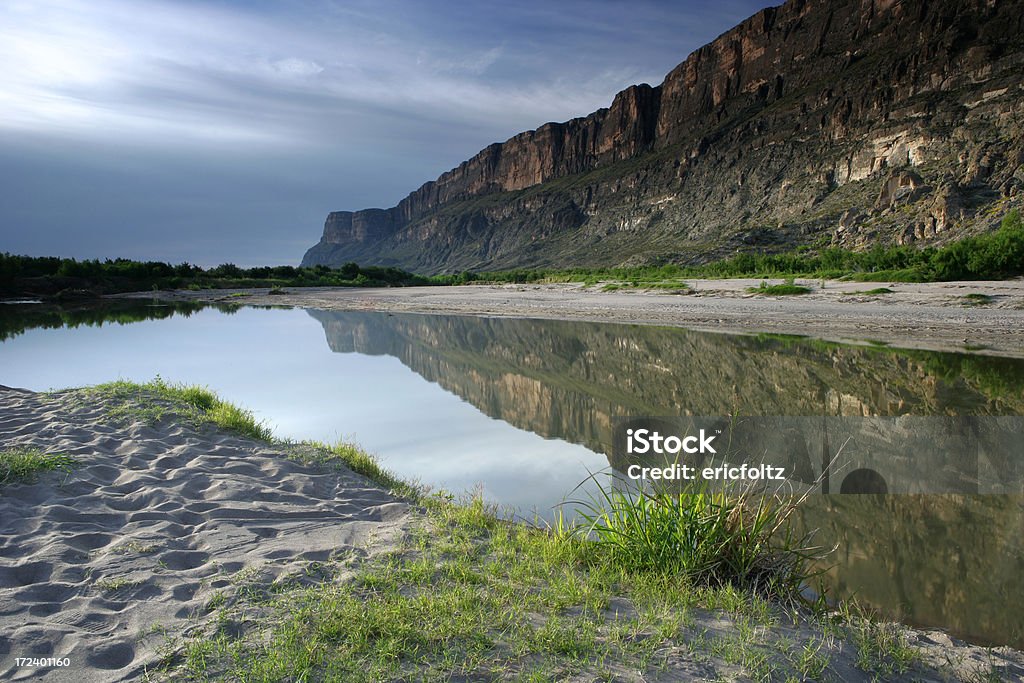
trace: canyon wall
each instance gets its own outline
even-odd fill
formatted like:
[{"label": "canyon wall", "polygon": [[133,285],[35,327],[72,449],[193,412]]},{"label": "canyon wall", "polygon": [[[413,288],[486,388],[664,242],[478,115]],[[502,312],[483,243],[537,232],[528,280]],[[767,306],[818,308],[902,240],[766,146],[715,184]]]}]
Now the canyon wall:
[{"label": "canyon wall", "polygon": [[792,0],[779,7],[765,9],[690,55],[657,86],[635,85],[616,95],[610,107],[564,123],[549,123],[487,147],[471,159],[414,191],[393,208],[329,214],[321,241],[305,254],[303,265],[388,264],[422,272],[586,265],[696,263],[747,249],[776,250],[800,244],[862,248],[875,244],[939,244],[948,239],[993,228],[1005,212],[1024,203],[1024,0]]}]

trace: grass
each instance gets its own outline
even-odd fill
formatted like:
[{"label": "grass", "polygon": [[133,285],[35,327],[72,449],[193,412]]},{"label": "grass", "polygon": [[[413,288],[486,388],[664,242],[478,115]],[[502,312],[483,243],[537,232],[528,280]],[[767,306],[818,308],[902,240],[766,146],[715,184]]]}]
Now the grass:
[{"label": "grass", "polygon": [[785,601],[800,602],[800,590],[812,576],[811,561],[822,558],[821,548],[809,545],[809,537],[796,538],[790,523],[791,516],[803,499],[755,494],[748,488],[729,487],[715,490],[706,483],[691,483],[680,491],[611,488],[597,481],[597,492],[590,501],[583,501],[583,524],[573,530],[590,539],[617,564],[639,570],[650,570],[684,575],[695,585],[717,586],[731,585]]},{"label": "grass", "polygon": [[850,631],[857,650],[857,666],[862,670],[886,677],[907,672],[919,659],[918,652],[909,646],[905,632],[899,625],[888,623],[879,623],[866,619],[860,619],[853,622]]},{"label": "grass", "polygon": [[993,302],[993,297],[982,293],[969,293],[961,297],[966,305],[987,305]]},{"label": "grass", "polygon": [[829,666],[830,660],[825,638],[817,642],[810,640],[806,642],[796,655],[795,667],[803,679],[819,680]]},{"label": "grass", "polygon": [[796,285],[792,279],[788,279],[787,281],[781,284],[770,285],[766,281],[762,281],[758,287],[751,287],[747,288],[747,292],[761,295],[798,295],[810,293],[811,288],[800,285]]},{"label": "grass", "polygon": [[0,485],[4,485],[17,482],[33,482],[39,473],[50,471],[57,471],[70,472],[77,462],[69,455],[48,453],[35,448],[16,448],[0,451]]},{"label": "grass", "polygon": [[854,295],[875,296],[879,295],[890,294],[895,291],[887,287],[880,287],[867,290],[862,290],[850,292],[845,292],[846,295]]},{"label": "grass", "polygon": [[[536,527],[506,521],[478,495],[460,499],[405,483],[354,444],[304,442],[289,450],[291,457],[326,465],[342,463],[389,488],[404,493],[423,509],[396,550],[367,558],[349,552],[309,566],[307,575],[323,578],[307,586],[273,581],[272,575],[243,569],[231,590],[220,592],[206,604],[207,631],[200,636],[169,641],[162,666],[173,676],[187,680],[348,680],[497,680],[556,681],[577,676],[599,680],[618,680],[622,674],[655,676],[673,665],[673,653],[685,649],[690,659],[710,665],[738,666],[755,680],[819,680],[844,646],[832,633],[848,633],[791,592],[809,549],[777,540],[796,502],[761,501],[753,497],[694,492],[668,500],[656,497],[619,499],[620,492],[604,491],[606,503],[621,514],[599,512],[585,524]],[[640,538],[624,541],[629,526],[641,536],[646,525],[652,537],[668,527],[679,533],[692,525],[694,542],[708,553],[693,572],[657,550],[657,541],[637,556]],[[866,672],[901,671],[909,661],[884,631],[861,630]],[[793,619],[816,625],[804,630],[779,629]],[[632,522],[604,524],[599,520],[624,519],[632,514]],[[707,636],[712,623],[719,633],[725,622],[725,635]],[[796,547],[795,559],[779,560]]]},{"label": "grass", "polygon": [[118,420],[138,419],[151,424],[158,422],[166,415],[173,412],[197,423],[212,423],[230,431],[255,439],[270,440],[273,436],[269,427],[263,421],[258,421],[250,411],[223,400],[214,392],[201,386],[168,383],[158,376],[150,382],[138,383],[123,380],[102,384],[83,390],[86,394],[101,398],[112,398],[116,404],[107,412],[111,418]]},{"label": "grass", "polygon": [[645,280],[636,279],[626,281],[605,283],[602,287],[602,291],[615,291],[624,289],[628,289],[665,291],[671,293],[689,293],[690,289],[689,284],[681,280],[676,279],[658,280]]},{"label": "grass", "polygon": [[417,484],[405,481],[389,470],[381,466],[378,460],[355,444],[343,441],[332,445],[319,441],[306,441],[295,444],[289,444],[288,453],[291,458],[304,462],[330,465],[339,463],[351,470],[364,476],[403,498],[418,500],[425,494],[425,489]]},{"label": "grass", "polygon": [[140,580],[131,580],[123,577],[118,578],[98,580],[94,585],[96,589],[103,593],[113,593],[125,589],[137,587],[145,583]]},{"label": "grass", "polygon": [[[753,680],[819,680],[854,636],[860,660],[872,675],[903,671],[914,664],[893,631],[873,626],[837,625],[829,618],[796,606],[785,609],[761,592],[731,582],[701,582],[683,572],[624,561],[608,544],[594,542],[564,526],[537,528],[505,521],[478,496],[457,500],[448,495],[419,492],[417,500],[424,510],[395,551],[365,559],[345,554],[309,568],[326,579],[308,586],[272,583],[271,576],[244,570],[235,595],[220,593],[205,606],[210,618],[206,634],[169,643],[163,664],[174,677],[186,680],[339,680],[350,681],[423,680],[620,680],[627,671],[629,677],[652,678],[672,666],[680,651],[699,664],[737,666]],[[339,454],[322,454],[323,463],[354,456],[350,445]],[[794,618],[812,624],[812,628],[793,630]]]},{"label": "grass", "polygon": [[158,546],[154,544],[147,544],[134,540],[130,540],[112,549],[112,552],[119,554],[133,554],[141,555],[154,553],[158,550]]},{"label": "grass", "polygon": [[325,582],[311,587],[264,594],[256,603],[225,602],[226,620],[244,612],[256,627],[240,639],[226,636],[198,638],[182,644],[179,668],[191,679],[384,681],[389,680],[447,680],[451,677],[490,680],[504,676],[514,680],[559,680],[582,673],[611,678],[617,666],[646,671],[665,665],[665,645],[687,642],[692,609],[728,607],[736,617],[768,625],[776,618],[765,599],[730,588],[695,587],[683,575],[628,569],[603,552],[599,546],[578,537],[501,521],[479,497],[455,503],[443,495],[423,498],[427,515],[395,553],[365,562],[350,583]]}]

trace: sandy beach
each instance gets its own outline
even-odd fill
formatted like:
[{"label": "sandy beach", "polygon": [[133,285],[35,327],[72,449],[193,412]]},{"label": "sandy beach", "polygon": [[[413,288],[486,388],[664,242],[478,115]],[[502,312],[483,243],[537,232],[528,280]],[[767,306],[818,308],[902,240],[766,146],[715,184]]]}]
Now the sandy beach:
[{"label": "sandy beach", "polygon": [[[44,473],[36,483],[6,485],[0,496],[0,679],[29,680],[44,674],[47,681],[105,682],[140,679],[164,657],[168,643],[201,627],[214,596],[245,584],[266,588],[282,581],[311,581],[309,566],[335,558],[389,551],[400,536],[409,507],[355,473],[299,464],[268,444],[180,421],[165,420],[152,427],[139,419],[121,425],[106,416],[111,403],[70,391],[45,395],[0,387],[0,444],[1,448],[32,447],[70,455],[80,463],[71,473]],[[68,667],[17,666],[15,658],[67,657]]]},{"label": "sandy beach", "polygon": [[[847,343],[884,342],[894,346],[942,351],[962,351],[1005,356],[1024,357],[1024,281],[916,283],[860,283],[812,280],[796,280],[812,290],[800,296],[764,296],[746,291],[761,284],[759,279],[690,280],[687,295],[639,290],[602,291],[601,286],[588,287],[578,284],[510,285],[390,288],[287,288],[283,294],[270,295],[267,289],[146,292],[123,295],[128,297],[293,306],[331,310],[361,310],[579,320],[677,326],[699,330],[732,333],[769,333],[803,335]],[[892,293],[867,294],[870,290],[885,287]]]},{"label": "sandy beach", "polygon": [[[6,484],[0,496],[0,675],[10,680],[101,682],[173,677],[182,642],[201,641],[213,634],[256,632],[262,613],[244,605],[280,588],[301,601],[301,591],[349,581],[362,564],[395,552],[423,514],[346,468],[305,465],[285,457],[282,445],[246,438],[168,412],[155,423],[143,419],[111,420],[111,401],[79,389],[43,394],[2,387],[0,391],[0,449],[32,447],[67,454],[77,461],[72,471],[42,473],[36,482]],[[617,681],[703,681],[742,676],[742,665],[700,643],[735,643],[747,637],[747,616],[722,610],[688,610],[683,640],[653,651],[661,663],[654,678],[613,662],[607,665]],[[1024,652],[969,645],[936,630],[914,630],[897,627],[920,661],[909,672],[885,680],[978,680],[994,672],[1003,680],[1024,680]],[[829,652],[829,670],[840,680],[871,680],[858,666],[857,647],[838,632],[823,635],[822,626],[783,617],[753,631],[757,644],[773,659],[785,663],[794,642]],[[614,596],[605,611],[609,620],[636,619],[639,604]],[[16,664],[16,658],[67,657],[68,666],[42,668]],[[570,678],[575,681],[599,680],[582,674]],[[225,603],[235,611],[219,612]],[[533,613],[532,622],[547,618]]]}]

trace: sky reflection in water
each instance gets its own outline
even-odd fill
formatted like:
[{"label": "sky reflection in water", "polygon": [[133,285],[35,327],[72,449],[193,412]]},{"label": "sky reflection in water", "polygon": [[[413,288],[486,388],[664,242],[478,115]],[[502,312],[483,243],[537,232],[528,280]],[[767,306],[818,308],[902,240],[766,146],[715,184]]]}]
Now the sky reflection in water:
[{"label": "sky reflection in water", "polygon": [[302,310],[240,310],[230,316],[209,308],[186,318],[179,316],[124,325],[52,330],[33,329],[0,345],[0,384],[37,390],[89,385],[121,378],[144,382],[158,375],[169,381],[208,385],[227,399],[252,409],[259,418],[268,420],[279,438],[328,440],[353,439],[401,475],[455,492],[466,492],[483,483],[486,498],[503,505],[513,505],[526,515],[535,509],[544,514],[590,472],[607,466],[607,459],[579,445],[542,437],[487,416],[460,398],[419,376],[394,357],[332,352],[325,342],[323,326]]}]

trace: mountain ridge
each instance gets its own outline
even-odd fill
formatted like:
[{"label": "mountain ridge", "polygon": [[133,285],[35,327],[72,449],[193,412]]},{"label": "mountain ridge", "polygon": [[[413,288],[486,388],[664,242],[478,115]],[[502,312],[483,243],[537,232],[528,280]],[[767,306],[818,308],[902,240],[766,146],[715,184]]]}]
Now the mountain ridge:
[{"label": "mountain ridge", "polygon": [[864,247],[874,243],[930,243],[993,227],[1007,207],[1020,205],[1024,187],[1021,87],[1024,2],[885,0],[794,0],[759,12],[692,53],[657,86],[633,85],[617,94],[609,107],[562,123],[548,123],[489,146],[459,166],[426,183],[391,208],[332,212],[325,222],[323,237],[303,258],[303,265],[358,263],[397,266],[422,272],[703,261],[746,248],[774,249],[801,244]]}]

